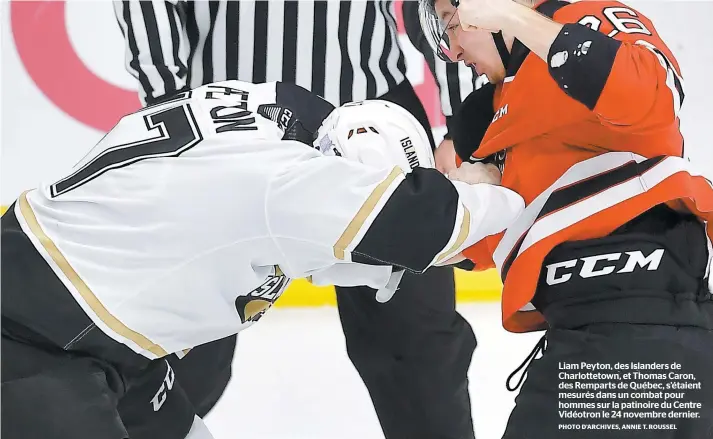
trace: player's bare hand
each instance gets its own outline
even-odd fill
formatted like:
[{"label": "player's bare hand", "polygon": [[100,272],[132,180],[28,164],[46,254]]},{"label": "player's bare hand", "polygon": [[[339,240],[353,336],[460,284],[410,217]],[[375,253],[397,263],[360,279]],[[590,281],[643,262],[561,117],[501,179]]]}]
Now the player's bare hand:
[{"label": "player's bare hand", "polygon": [[461,0],[458,7],[458,14],[461,26],[463,30],[468,31],[479,29],[495,32],[501,31],[505,21],[509,16],[515,3],[513,0]]},{"label": "player's bare hand", "polygon": [[474,184],[483,183],[497,185],[501,184],[501,174],[497,166],[489,163],[488,164],[478,163],[463,163],[460,167],[455,169],[448,173],[448,176],[451,180],[464,182],[470,184]]},{"label": "player's bare hand", "polygon": [[456,152],[455,152],[453,140],[449,139],[444,139],[436,149],[434,153],[436,169],[445,174],[447,174],[457,168],[456,159]]}]

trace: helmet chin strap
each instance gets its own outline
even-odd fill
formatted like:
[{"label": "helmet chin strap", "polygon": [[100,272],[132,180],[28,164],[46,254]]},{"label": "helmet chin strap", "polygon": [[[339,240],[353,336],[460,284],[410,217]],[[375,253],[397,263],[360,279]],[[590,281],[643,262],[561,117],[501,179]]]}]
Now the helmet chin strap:
[{"label": "helmet chin strap", "polygon": [[492,34],[496,47],[499,53],[501,59],[506,70],[507,70],[510,59],[510,53],[507,48],[502,32],[502,31]]}]

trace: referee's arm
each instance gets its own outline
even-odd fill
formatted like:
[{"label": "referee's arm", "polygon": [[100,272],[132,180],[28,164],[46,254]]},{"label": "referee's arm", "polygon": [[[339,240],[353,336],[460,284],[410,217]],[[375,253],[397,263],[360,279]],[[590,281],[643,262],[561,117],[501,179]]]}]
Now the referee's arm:
[{"label": "referee's arm", "polygon": [[126,68],[140,83],[140,97],[143,104],[151,104],[165,96],[170,96],[181,90],[187,89],[189,43],[185,28],[186,13],[185,12],[186,4],[185,0],[153,1],[124,0],[126,1],[114,1],[115,14],[125,40]]}]

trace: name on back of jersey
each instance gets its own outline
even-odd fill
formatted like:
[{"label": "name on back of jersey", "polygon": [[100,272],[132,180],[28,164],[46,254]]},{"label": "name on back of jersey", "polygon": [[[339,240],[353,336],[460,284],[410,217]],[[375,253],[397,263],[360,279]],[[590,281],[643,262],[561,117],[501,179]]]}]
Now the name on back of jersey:
[{"label": "name on back of jersey", "polygon": [[216,129],[217,134],[228,131],[246,131],[257,130],[256,121],[253,112],[247,110],[249,93],[245,91],[225,86],[213,85],[208,85],[205,97],[206,100],[215,99],[220,99],[216,96],[224,96],[237,95],[240,101],[235,105],[227,106],[221,105],[211,108],[210,115],[214,123],[219,125]]}]

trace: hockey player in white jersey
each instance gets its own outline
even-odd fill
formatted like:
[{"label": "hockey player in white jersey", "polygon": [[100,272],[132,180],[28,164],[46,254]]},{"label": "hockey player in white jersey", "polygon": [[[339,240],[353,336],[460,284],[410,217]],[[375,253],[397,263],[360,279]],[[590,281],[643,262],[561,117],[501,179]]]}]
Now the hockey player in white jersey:
[{"label": "hockey player in white jersey", "polygon": [[[259,85],[229,81],[204,86],[125,117],[66,175],[22,194],[2,218],[2,348],[3,436],[9,438],[129,438],[116,409],[117,400],[167,354],[184,354],[195,346],[239,332],[257,321],[295,278],[308,278],[315,284],[366,285],[379,290],[384,299],[394,292],[403,269],[417,272],[458,259],[459,252],[483,238],[504,230],[524,206],[518,194],[494,185],[452,182],[434,169],[426,133],[415,119],[396,105],[372,101],[336,108],[325,120],[325,103],[300,87],[279,83]],[[164,430],[167,437],[210,437],[200,422],[187,412]],[[178,393],[170,369],[159,389],[145,401],[157,412],[181,398],[166,392]]]}]

